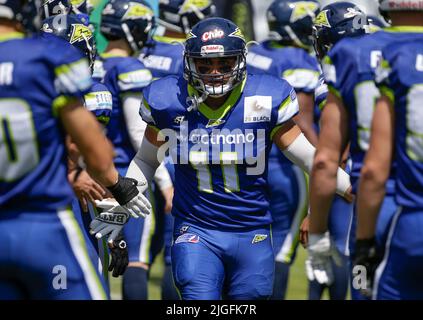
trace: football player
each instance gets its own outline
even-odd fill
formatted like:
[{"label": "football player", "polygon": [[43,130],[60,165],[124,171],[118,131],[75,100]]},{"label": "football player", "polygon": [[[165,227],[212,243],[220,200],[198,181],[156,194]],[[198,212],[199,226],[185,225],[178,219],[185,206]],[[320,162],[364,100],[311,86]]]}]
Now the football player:
[{"label": "football player", "polygon": [[[314,92],[318,85],[319,73],[318,61],[310,55],[309,51],[312,45],[312,22],[319,9],[318,1],[277,0],[272,2],[267,11],[267,18],[270,32],[269,39],[255,46],[251,47],[247,56],[247,68],[250,73],[268,73],[286,80],[295,89],[300,107],[300,113],[296,116],[295,120],[313,143],[317,143],[317,137],[313,125]],[[289,267],[293,263],[298,243],[300,224],[307,212],[308,204],[308,178],[301,169],[292,164],[282,153],[276,144],[272,148],[269,158],[269,170],[268,179],[271,193],[270,208],[272,215],[272,234],[275,259],[275,281],[272,299],[284,299],[289,275]]]},{"label": "football player", "polygon": [[[152,80],[152,74],[135,56],[139,55],[140,50],[150,41],[152,31],[154,27],[154,17],[153,12],[149,5],[143,0],[132,1],[126,0],[111,0],[105,6],[102,12],[101,23],[101,32],[109,42],[105,52],[101,54],[95,63],[94,76],[107,86],[113,96],[113,108],[107,134],[115,148],[116,155],[114,161],[119,171],[124,174],[141,143],[146,125],[140,117],[139,112],[141,101],[141,92]],[[156,227],[155,218],[155,214],[139,220],[131,219],[125,227],[124,235],[128,245],[129,259],[129,264],[123,279],[123,299],[147,299],[147,288],[148,270],[154,255],[151,248],[152,238]],[[160,166],[155,179],[158,187],[162,190],[171,186],[171,180],[167,171],[164,166]],[[147,193],[150,198],[154,190],[148,189]]]},{"label": "football player", "polygon": [[[184,59],[184,76],[172,76],[154,81],[143,92],[143,101],[140,112],[148,125],[140,148],[130,165],[127,175],[151,181],[164,153],[169,150],[175,164],[175,193],[172,210],[175,217],[174,242],[171,255],[174,279],[183,299],[219,299],[223,297],[233,299],[265,299],[271,295],[273,287],[274,259],[270,230],[269,196],[267,190],[267,159],[273,140],[284,151],[285,155],[305,170],[309,172],[315,150],[292,119],[299,111],[295,91],[285,80],[268,75],[246,74],[246,42],[239,28],[230,21],[222,18],[208,18],[195,25],[186,40]],[[348,175],[339,168],[338,192],[348,198],[350,187]],[[164,139],[170,139],[166,145]]]},{"label": "football player", "polygon": [[[356,191],[365,153],[368,147],[370,134],[370,127],[375,101],[379,97],[379,93],[374,83],[374,71],[380,57],[381,49],[388,43],[396,39],[395,29],[388,28],[370,35],[363,35],[362,28],[365,24],[365,16],[356,12],[357,8],[351,5],[345,5],[344,14],[352,17],[338,28],[329,21],[332,14],[330,10],[324,11],[316,23],[320,25],[321,34],[329,37],[317,38],[317,49],[323,60],[323,69],[329,89],[327,102],[323,112],[320,138],[315,160],[311,184],[311,206],[309,255],[316,262],[312,267],[317,278],[317,273],[324,276],[320,279],[322,283],[330,281],[331,267],[329,262],[331,247],[327,230],[327,219],[333,193],[333,187],[336,179],[333,175],[335,166],[349,139],[351,143],[350,149],[352,164],[351,180],[354,192]],[[387,190],[377,224],[376,240],[378,247],[382,249],[386,240],[389,224],[397,208],[394,199],[394,178],[387,180]],[[354,213],[351,226],[349,244],[350,258],[354,258],[354,250],[356,217]],[[353,273],[352,280],[352,298],[357,299],[366,298],[353,288],[356,287]],[[347,29],[353,33],[362,33],[356,37],[343,37]],[[324,42],[325,38],[333,40]],[[391,175],[394,176],[395,166]],[[341,6],[337,3],[331,6]],[[405,33],[401,37],[408,37]]]},{"label": "football player", "polygon": [[55,38],[47,42],[37,37],[25,37],[21,23],[22,15],[22,2],[14,0],[7,0],[0,3],[2,41],[0,45],[0,61],[3,80],[0,84],[2,130],[0,136],[0,205],[2,209],[0,220],[1,237],[0,246],[0,295],[2,299],[106,299],[107,294],[99,279],[99,274],[93,266],[87,254],[85,240],[70,208],[73,193],[67,179],[67,171],[64,132],[68,133],[83,155],[89,173],[110,191],[117,201],[122,204],[127,215],[150,214],[151,206],[146,198],[137,189],[137,181],[125,178],[118,174],[112,160],[113,151],[95,119],[82,105],[80,100],[91,86],[90,72],[86,59],[80,51],[61,39]]},{"label": "football player", "polygon": [[[420,272],[422,268],[423,254],[422,250],[423,240],[421,228],[423,222],[422,205],[422,178],[421,107],[423,95],[422,87],[423,79],[423,7],[421,1],[389,1],[381,0],[379,10],[389,17],[394,27],[383,33],[388,43],[382,50],[382,61],[376,71],[375,80],[381,95],[376,105],[371,126],[371,136],[367,153],[362,167],[357,197],[358,226],[357,231],[355,267],[366,267],[367,279],[366,286],[360,288],[374,299],[405,300],[423,299],[423,279]],[[385,243],[381,243],[378,228],[384,213],[383,208],[387,197],[395,198],[395,202],[398,207],[388,228]],[[393,179],[395,188],[389,184]],[[393,176],[393,168],[397,169]]]},{"label": "football player", "polygon": [[[151,72],[155,80],[169,75],[179,75],[183,74],[183,44],[189,31],[197,22],[214,14],[215,9],[210,0],[199,1],[185,0],[175,0],[171,1],[159,1],[159,13],[157,31],[153,37],[151,45],[144,47],[142,52],[139,58]],[[163,226],[162,237],[154,237],[160,248],[164,245],[164,260],[165,268],[162,280],[162,300],[175,300],[180,298],[174,285],[171,267],[171,263],[170,250],[172,242],[173,226],[174,219],[170,213],[171,209],[173,193],[173,188],[169,188],[162,191],[166,205],[162,211],[163,203],[163,198],[159,192],[155,191],[156,208],[158,215],[157,223]],[[174,175],[174,170],[170,157],[166,157],[164,162],[172,178]],[[163,211],[167,214],[159,214]]]}]

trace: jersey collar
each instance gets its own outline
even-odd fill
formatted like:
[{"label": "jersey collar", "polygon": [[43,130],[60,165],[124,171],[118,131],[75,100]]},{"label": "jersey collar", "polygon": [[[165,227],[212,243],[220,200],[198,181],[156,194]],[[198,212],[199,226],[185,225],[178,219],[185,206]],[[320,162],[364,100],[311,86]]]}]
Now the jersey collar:
[{"label": "jersey collar", "polygon": [[383,29],[383,31],[399,33],[423,33],[423,26],[394,26],[392,27],[388,27]]},{"label": "jersey collar", "polygon": [[101,53],[100,56],[102,58],[109,59],[107,58],[123,57],[128,57],[128,56],[122,53],[123,54],[115,53]]},{"label": "jersey collar", "polygon": [[[198,109],[206,118],[214,120],[222,119],[236,103],[240,97],[243,92],[246,83],[247,75],[242,83],[235,87],[227,99],[222,106],[217,109],[213,109],[206,105],[204,102],[199,105]],[[189,85],[188,86],[188,93],[190,96],[194,94],[199,95],[196,89]]]},{"label": "jersey collar", "polygon": [[7,33],[0,35],[0,42],[11,40],[17,39],[21,39],[25,37],[25,34],[20,32],[9,32],[11,33]]},{"label": "jersey collar", "polygon": [[170,44],[174,44],[176,42],[181,43],[185,42],[185,39],[180,38],[176,38],[163,36],[155,36],[152,38],[156,41]]}]

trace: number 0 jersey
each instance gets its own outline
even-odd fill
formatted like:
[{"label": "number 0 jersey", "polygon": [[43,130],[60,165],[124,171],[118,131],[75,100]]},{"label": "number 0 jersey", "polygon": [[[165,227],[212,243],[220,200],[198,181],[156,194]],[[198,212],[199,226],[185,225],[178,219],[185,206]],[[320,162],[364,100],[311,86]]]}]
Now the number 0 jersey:
[{"label": "number 0 jersey", "polygon": [[22,34],[13,34],[0,42],[0,208],[12,211],[31,210],[35,211],[55,210],[70,204],[73,193],[67,181],[67,165],[63,131],[60,122],[57,118],[59,109],[68,103],[70,99],[82,98],[91,86],[91,79],[87,61],[78,50],[62,39],[56,37],[47,42],[37,37],[24,39]]},{"label": "number 0 jersey", "polygon": [[140,112],[144,120],[169,139],[170,153],[175,164],[175,193],[173,205],[173,214],[190,222],[213,228],[228,229],[237,229],[261,226],[271,223],[269,208],[269,195],[267,183],[267,160],[272,144],[272,135],[298,112],[298,104],[294,89],[285,81],[272,76],[249,74],[247,79],[233,90],[224,105],[214,111],[202,102],[197,110],[188,112],[186,100],[196,92],[182,77],[170,76],[154,81],[143,91],[144,97]]},{"label": "number 0 jersey", "polygon": [[398,41],[386,47],[383,51],[383,61],[377,72],[377,80],[380,91],[390,98],[394,104],[395,118],[395,155],[397,164],[396,187],[396,202],[402,206],[423,208],[423,89],[423,28],[419,28],[420,33],[417,33],[407,41],[403,41],[398,36]]}]

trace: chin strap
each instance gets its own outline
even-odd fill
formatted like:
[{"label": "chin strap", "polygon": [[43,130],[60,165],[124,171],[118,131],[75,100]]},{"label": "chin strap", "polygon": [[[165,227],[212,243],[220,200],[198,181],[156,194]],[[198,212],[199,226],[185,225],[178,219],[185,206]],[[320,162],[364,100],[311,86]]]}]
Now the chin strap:
[{"label": "chin strap", "polygon": [[209,94],[205,91],[203,91],[202,95],[199,97],[196,95],[191,96],[187,97],[186,102],[188,107],[187,110],[189,112],[197,110],[200,104],[206,100]]}]

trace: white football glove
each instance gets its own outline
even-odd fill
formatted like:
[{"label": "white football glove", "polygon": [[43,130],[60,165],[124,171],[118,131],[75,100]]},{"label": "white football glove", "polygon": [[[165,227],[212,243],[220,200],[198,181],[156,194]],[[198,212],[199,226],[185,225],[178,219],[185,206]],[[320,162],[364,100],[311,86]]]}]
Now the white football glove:
[{"label": "white football glove", "polygon": [[[125,177],[119,175],[117,183],[115,185],[108,187],[108,189],[121,207],[135,218],[144,217],[152,212],[152,207],[149,201],[142,193],[146,189],[148,185],[146,181],[137,181],[136,179]],[[120,212],[121,209],[116,208],[111,210],[113,211]]]},{"label": "white football glove", "polygon": [[111,243],[118,237],[124,225],[129,219],[129,214],[124,210],[119,212],[115,211],[106,211],[99,214],[95,219],[91,221],[90,226],[90,234],[95,236],[98,239],[108,235],[107,242]]},{"label": "white football glove", "polygon": [[331,261],[332,258],[336,265],[341,265],[342,261],[338,251],[328,232],[321,234],[309,234],[308,251],[308,257],[306,261],[306,270],[307,276],[310,281],[316,281],[320,284],[332,285],[334,278]]}]

